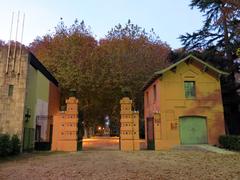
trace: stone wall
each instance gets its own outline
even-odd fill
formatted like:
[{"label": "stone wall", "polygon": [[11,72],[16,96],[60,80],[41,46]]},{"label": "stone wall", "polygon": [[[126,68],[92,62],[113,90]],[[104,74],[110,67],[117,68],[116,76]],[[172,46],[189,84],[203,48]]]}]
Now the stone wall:
[{"label": "stone wall", "polygon": [[0,50],[0,123],[0,133],[17,134],[22,140],[23,130],[24,108],[25,101],[27,81],[28,63],[28,53],[24,50],[21,55],[18,47],[14,53],[14,46],[8,54],[8,49],[5,47],[1,47]]}]

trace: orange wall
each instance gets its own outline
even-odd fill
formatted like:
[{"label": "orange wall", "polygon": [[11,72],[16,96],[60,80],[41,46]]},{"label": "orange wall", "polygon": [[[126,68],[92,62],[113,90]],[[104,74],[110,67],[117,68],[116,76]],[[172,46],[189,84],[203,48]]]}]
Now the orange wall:
[{"label": "orange wall", "polygon": [[[48,115],[53,117],[55,115],[58,113],[60,106],[60,92],[59,87],[58,87],[54,84],[51,82],[50,81],[49,88],[49,93],[48,110]],[[50,135],[50,125],[53,125],[53,119],[49,118],[48,124],[47,127],[48,128],[47,133],[47,137],[50,141],[49,137]]]},{"label": "orange wall", "polygon": [[78,122],[78,100],[74,97],[70,97],[70,98],[66,100],[67,107],[67,111],[61,112],[59,111],[57,115],[54,115],[53,122],[53,129],[52,148],[51,146],[52,151],[77,151],[77,142]]},{"label": "orange wall", "polygon": [[59,114],[54,116],[53,122],[54,126],[53,132],[52,147],[51,146],[52,151],[68,151],[72,152],[77,151],[77,131],[78,117],[76,113],[74,114],[68,114],[68,112],[59,112]]},{"label": "orange wall", "polygon": [[48,113],[49,115],[53,115],[57,113],[60,107],[60,91],[58,87],[56,86],[51,82],[50,81],[49,90],[49,96]]},{"label": "orange wall", "polygon": [[[145,90],[144,95],[144,119],[146,120],[147,117],[153,117],[155,112],[160,110],[160,80],[157,80],[153,83]],[[154,102],[154,85],[156,85],[156,99]],[[147,138],[147,124],[145,121],[145,138]],[[148,99],[148,103],[147,100],[147,98]],[[148,95],[148,98],[147,97]]]},{"label": "orange wall", "polygon": [[[149,116],[153,117],[153,111],[159,111],[160,107],[160,80],[157,80],[145,90],[144,97],[144,105],[146,108],[144,109],[145,115],[149,117]],[[154,85],[156,85],[156,100],[154,100]],[[148,95],[149,103],[147,101],[147,93]]]}]

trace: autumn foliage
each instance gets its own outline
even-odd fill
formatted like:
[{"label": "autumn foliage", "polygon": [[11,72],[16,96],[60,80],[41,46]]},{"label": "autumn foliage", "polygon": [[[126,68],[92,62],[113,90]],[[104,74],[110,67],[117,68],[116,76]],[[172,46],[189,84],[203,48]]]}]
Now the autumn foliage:
[{"label": "autumn foliage", "polygon": [[119,24],[109,31],[106,37],[97,41],[93,36],[89,28],[86,27],[84,22],[77,21],[71,26],[67,28],[62,20],[56,28],[54,33],[37,38],[30,46],[31,51],[41,60],[46,67],[50,70],[60,83],[64,98],[66,96],[70,88],[75,88],[80,102],[80,109],[83,113],[84,117],[85,126],[93,126],[102,122],[104,116],[109,115],[112,121],[118,124],[119,108],[119,100],[123,95],[124,89],[129,91],[129,95],[135,100],[135,105],[137,109],[141,109],[142,105],[142,96],[141,88],[146,80],[151,76],[153,72],[158,70],[169,64],[168,57],[171,49],[168,45],[160,41],[158,36],[152,30],[148,33],[140,27],[129,22],[123,26]]}]

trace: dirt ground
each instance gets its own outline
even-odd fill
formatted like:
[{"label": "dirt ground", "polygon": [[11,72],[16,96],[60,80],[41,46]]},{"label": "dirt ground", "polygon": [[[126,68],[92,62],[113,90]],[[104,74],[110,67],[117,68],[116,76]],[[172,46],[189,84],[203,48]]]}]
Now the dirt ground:
[{"label": "dirt ground", "polygon": [[20,159],[0,163],[0,179],[236,179],[236,180],[240,179],[240,155],[225,155],[205,152],[187,151],[178,150],[167,152],[144,151],[131,153],[116,151],[106,150],[104,151],[85,151],[74,153],[47,153],[31,154],[23,155]]},{"label": "dirt ground", "polygon": [[240,180],[240,153],[232,154],[221,154],[197,150],[187,150],[177,149],[169,151],[153,151],[123,152],[116,150],[85,150],[84,151],[73,153],[49,153],[51,152],[40,153],[24,154],[16,158],[8,160],[0,161],[0,179],[30,179],[88,179],[86,180],[93,179],[95,180],[100,179],[173,179],[229,179]]},{"label": "dirt ground", "polygon": [[83,150],[119,150],[119,137],[107,137],[101,136],[99,137],[95,137],[83,139]]}]

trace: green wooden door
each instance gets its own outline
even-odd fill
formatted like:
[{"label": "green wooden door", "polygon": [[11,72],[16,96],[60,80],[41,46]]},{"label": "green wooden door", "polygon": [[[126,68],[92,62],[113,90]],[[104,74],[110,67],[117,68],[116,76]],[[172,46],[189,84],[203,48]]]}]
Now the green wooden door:
[{"label": "green wooden door", "polygon": [[181,144],[206,144],[208,141],[207,135],[206,118],[200,117],[183,117],[181,118],[180,119],[180,132]]}]

